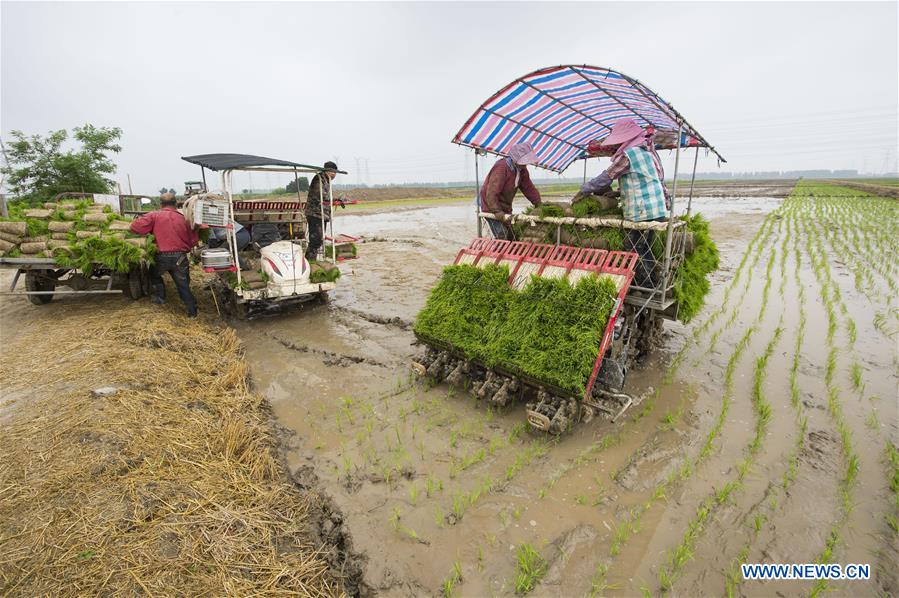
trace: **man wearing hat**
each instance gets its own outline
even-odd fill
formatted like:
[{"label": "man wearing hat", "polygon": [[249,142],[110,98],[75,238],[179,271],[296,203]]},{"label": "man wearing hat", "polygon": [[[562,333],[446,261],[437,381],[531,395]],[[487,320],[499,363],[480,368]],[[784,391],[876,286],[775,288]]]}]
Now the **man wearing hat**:
[{"label": "man wearing hat", "polygon": [[530,179],[527,165],[537,162],[537,155],[529,143],[519,143],[511,147],[507,156],[499,159],[490,170],[479,193],[481,211],[494,214],[495,219],[486,219],[494,238],[514,241],[514,233],[509,223],[511,219],[512,205],[516,193],[519,189],[534,206],[539,206],[542,200],[539,192]]},{"label": "man wearing hat", "polygon": [[329,222],[331,218],[330,206],[331,180],[336,177],[338,169],[336,163],[329,161],[324,163],[324,169],[313,177],[309,187],[304,211],[307,222],[308,238],[308,244],[305,256],[307,260],[315,260],[323,244],[324,223]]},{"label": "man wearing hat", "polygon": [[[619,181],[623,219],[635,222],[667,221],[669,200],[664,183],[664,174],[659,156],[655,150],[652,137],[632,119],[623,119],[614,124],[609,135],[599,144],[603,148],[614,151],[609,168],[581,186],[579,196],[594,193],[600,194],[610,189],[613,179]],[[625,249],[636,252],[640,257],[636,269],[634,283],[639,287],[654,288],[658,282],[655,270],[656,261],[651,249],[656,231],[627,229]]]}]

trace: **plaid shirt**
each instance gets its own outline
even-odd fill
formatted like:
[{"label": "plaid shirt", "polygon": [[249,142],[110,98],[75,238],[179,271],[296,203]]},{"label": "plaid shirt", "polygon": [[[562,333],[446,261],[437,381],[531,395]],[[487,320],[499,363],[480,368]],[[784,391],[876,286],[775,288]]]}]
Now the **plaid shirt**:
[{"label": "plaid shirt", "polygon": [[[649,220],[665,216],[664,210],[669,209],[670,201],[667,190],[662,182],[664,178],[664,173],[659,156],[655,150],[651,139],[647,139],[644,143],[625,152],[612,161],[611,165],[603,172],[583,185],[580,190],[585,193],[599,193],[608,189],[611,185],[613,180],[619,180],[622,185],[622,205],[625,218],[633,221]],[[642,175],[656,179],[661,188],[664,200],[664,208],[659,216],[648,218],[633,218],[630,216],[638,216],[636,209],[628,209],[628,207],[634,208],[632,199],[624,196],[624,183],[622,178],[632,174],[632,164],[630,155],[641,162]],[[658,212],[659,210],[652,208],[646,212]],[[629,177],[633,179],[639,175]],[[639,153],[634,153],[635,149]],[[633,195],[633,185],[631,185]]]},{"label": "plaid shirt", "polygon": [[623,217],[628,220],[638,222],[647,221],[667,217],[667,196],[659,174],[659,164],[654,152],[648,151],[645,147],[640,146],[628,149],[625,153],[629,163],[629,169],[627,173],[620,176],[619,181],[621,193],[621,204]]}]

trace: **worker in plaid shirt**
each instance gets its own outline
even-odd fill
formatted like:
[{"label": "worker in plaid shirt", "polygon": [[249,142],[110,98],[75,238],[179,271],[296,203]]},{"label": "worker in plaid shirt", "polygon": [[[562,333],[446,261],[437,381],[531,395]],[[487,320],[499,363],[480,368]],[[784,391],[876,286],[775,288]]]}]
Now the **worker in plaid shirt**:
[{"label": "worker in plaid shirt", "polygon": [[[635,222],[662,221],[667,219],[670,202],[664,183],[664,174],[660,159],[654,148],[651,134],[647,134],[633,119],[622,119],[614,125],[608,137],[602,141],[601,147],[614,150],[610,167],[596,177],[582,185],[579,195],[599,194],[609,190],[614,179],[619,181],[623,219]],[[651,249],[656,231],[628,229],[625,249],[636,252],[640,257],[636,269],[634,283],[637,287],[654,288],[659,282],[655,271],[656,261]]]}]

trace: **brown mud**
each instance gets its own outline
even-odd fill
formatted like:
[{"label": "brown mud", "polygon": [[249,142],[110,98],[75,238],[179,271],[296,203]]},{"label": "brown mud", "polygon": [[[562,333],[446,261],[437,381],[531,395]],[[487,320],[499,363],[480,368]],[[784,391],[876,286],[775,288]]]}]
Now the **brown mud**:
[{"label": "brown mud", "polygon": [[[342,519],[332,525],[350,531],[355,549],[367,555],[363,587],[386,596],[437,595],[457,562],[463,575],[451,591],[462,596],[511,595],[515,590],[515,548],[524,542],[539,550],[550,566],[533,595],[638,595],[643,591],[689,596],[727,593],[729,573],[737,562],[816,562],[833,523],[842,517],[839,488],[844,469],[840,435],[828,410],[826,315],[817,278],[803,252],[796,279],[793,244],[806,238],[769,214],[780,206],[793,184],[753,182],[737,187],[719,184],[696,194],[693,208],[708,215],[723,260],[702,313],[691,324],[667,323],[664,338],[652,357],[629,375],[626,390],[643,400],[615,423],[598,417],[559,439],[529,432],[525,426],[523,404],[496,411],[445,384],[430,388],[413,379],[408,364],[418,351],[410,327],[442,269],[475,234],[474,207],[458,201],[421,209],[337,216],[337,232],[365,235],[357,260],[342,263],[343,276],[327,304],[234,325],[245,346],[253,385],[270,403],[279,426],[291,433],[285,461],[296,479],[313,479],[332,499]],[[859,334],[851,350],[841,327],[834,341],[844,346],[835,379],[860,460],[859,477],[833,562],[871,563],[874,580],[830,584],[837,595],[895,594],[896,539],[884,522],[889,490],[883,462],[884,441],[897,438],[895,343],[875,328],[870,298],[856,290],[849,267],[825,243],[832,274]],[[757,361],[776,338],[762,386],[773,415],[738,489],[710,510],[670,588],[660,579],[702,503],[735,480],[754,434],[753,379]],[[807,428],[801,431],[791,398],[790,369],[798,332],[800,284],[804,289],[807,321],[796,380]],[[808,594],[813,582],[740,582],[731,590],[751,596]],[[733,363],[731,399],[710,453],[697,460],[721,413],[729,363]],[[864,368],[864,393],[854,390],[847,370],[855,355]],[[39,308],[6,302],[17,328]],[[725,304],[724,299],[748,247],[751,254]],[[733,356],[750,328],[742,353]]]}]

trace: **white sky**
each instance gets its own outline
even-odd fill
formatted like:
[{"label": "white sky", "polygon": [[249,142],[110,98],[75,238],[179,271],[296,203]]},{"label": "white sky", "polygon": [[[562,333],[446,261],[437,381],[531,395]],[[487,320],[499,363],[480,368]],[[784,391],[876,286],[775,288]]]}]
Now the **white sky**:
[{"label": "white sky", "polygon": [[[450,139],[481,102],[518,76],[545,66],[575,63],[610,67],[640,79],[672,104],[729,160],[722,171],[854,168],[866,172],[896,171],[899,85],[897,58],[897,3],[425,3],[24,3],[0,2],[2,44],[0,126],[5,140],[12,128],[35,134],[85,124],[121,127],[124,132],[117,179],[124,183],[130,172],[135,192],[153,193],[163,185],[181,190],[183,181],[198,178],[199,168],[179,160],[182,155],[219,152],[251,153],[313,164],[335,158],[350,174],[337,182],[387,183],[473,179],[472,152],[451,144]],[[256,174],[252,181],[236,181],[236,186],[272,187],[286,180]],[[717,170],[716,160],[700,158],[699,171]],[[595,175],[606,164],[593,159],[588,172]],[[581,175],[583,164],[577,161],[565,175]],[[664,152],[669,173],[674,160]]]}]

